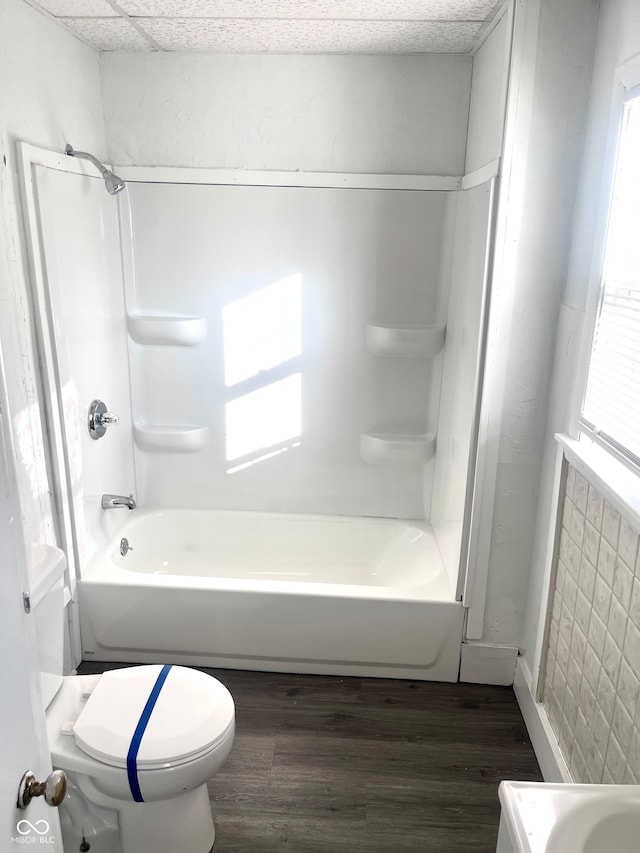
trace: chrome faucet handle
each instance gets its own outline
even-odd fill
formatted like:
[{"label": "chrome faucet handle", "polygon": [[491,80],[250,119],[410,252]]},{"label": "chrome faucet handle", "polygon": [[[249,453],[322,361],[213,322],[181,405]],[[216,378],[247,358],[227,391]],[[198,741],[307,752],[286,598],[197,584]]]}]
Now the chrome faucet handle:
[{"label": "chrome faucet handle", "polygon": [[104,436],[109,425],[114,425],[119,423],[119,419],[118,415],[107,411],[106,405],[101,400],[95,399],[90,405],[88,417],[88,427],[89,433],[92,439],[96,440]]},{"label": "chrome faucet handle", "polygon": [[95,417],[96,422],[100,425],[110,425],[119,423],[119,416],[113,413],[109,412],[105,412],[104,414],[97,413]]}]

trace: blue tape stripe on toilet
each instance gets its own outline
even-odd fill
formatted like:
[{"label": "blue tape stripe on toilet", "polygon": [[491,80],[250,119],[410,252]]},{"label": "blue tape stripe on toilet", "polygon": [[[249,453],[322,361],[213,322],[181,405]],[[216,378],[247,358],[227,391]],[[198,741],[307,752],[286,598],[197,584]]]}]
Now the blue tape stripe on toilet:
[{"label": "blue tape stripe on toilet", "polygon": [[159,674],[148,698],[133,735],[127,756],[127,772],[130,789],[135,802],[144,802],[139,784],[137,768],[137,757],[143,736],[157,700],[172,665],[164,665]]}]

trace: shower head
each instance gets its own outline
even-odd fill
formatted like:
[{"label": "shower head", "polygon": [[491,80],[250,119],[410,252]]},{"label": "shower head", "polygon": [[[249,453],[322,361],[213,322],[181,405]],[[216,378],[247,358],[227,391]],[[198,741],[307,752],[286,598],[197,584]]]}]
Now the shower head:
[{"label": "shower head", "polygon": [[126,184],[125,181],[117,176],[109,170],[106,170],[103,174],[106,189],[109,194],[114,195],[118,193],[125,188]]},{"label": "shower head", "polygon": [[64,153],[69,156],[76,157],[88,160],[93,163],[103,177],[107,192],[111,195],[115,195],[125,188],[125,181],[117,176],[111,171],[106,168],[98,159],[89,153],[75,150],[71,145],[67,144]]}]

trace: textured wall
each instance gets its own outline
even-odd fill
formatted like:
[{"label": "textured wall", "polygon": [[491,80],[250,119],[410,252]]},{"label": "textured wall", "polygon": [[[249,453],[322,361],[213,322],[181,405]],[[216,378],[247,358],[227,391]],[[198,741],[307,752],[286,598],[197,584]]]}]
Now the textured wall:
[{"label": "textured wall", "polygon": [[459,174],[463,173],[472,59],[466,56],[311,56],[122,54],[112,53],[101,56],[104,107],[110,159],[120,165],[151,165],[350,172]]},{"label": "textured wall", "polygon": [[553,500],[553,479],[557,447],[554,436],[558,432],[566,432],[572,429],[574,399],[581,396],[583,388],[576,386],[576,375],[579,368],[580,346],[588,289],[584,284],[589,281],[594,260],[597,220],[609,201],[601,199],[605,174],[610,167],[606,149],[616,66],[640,52],[640,7],[636,0],[609,0],[600,4],[592,86],[588,108],[588,119],[577,192],[566,286],[562,302],[556,343],[550,412],[546,426],[536,538],[527,603],[522,650],[528,657],[535,647],[542,604],[545,564],[546,533]]},{"label": "textured wall", "polygon": [[[545,545],[546,527],[536,533],[536,514],[558,311],[563,293],[588,98],[598,7],[594,0],[541,0],[537,42],[523,75],[532,76],[530,127],[526,128],[527,116],[508,131],[516,149],[508,185],[504,244],[498,247],[496,265],[500,267],[500,281],[493,284],[498,327],[490,333],[489,363],[495,370],[499,412],[496,491],[491,538],[487,601],[482,638],[485,642],[522,645],[524,615],[536,539]],[[517,105],[516,113],[526,113],[524,102]],[[536,4],[517,4],[519,10]]]},{"label": "textured wall", "polygon": [[640,710],[637,705],[640,692],[640,560],[638,552],[639,532],[573,467],[569,466],[562,506],[562,525],[556,571],[546,664],[543,702],[565,758],[575,781],[581,783],[637,783],[640,779]]}]

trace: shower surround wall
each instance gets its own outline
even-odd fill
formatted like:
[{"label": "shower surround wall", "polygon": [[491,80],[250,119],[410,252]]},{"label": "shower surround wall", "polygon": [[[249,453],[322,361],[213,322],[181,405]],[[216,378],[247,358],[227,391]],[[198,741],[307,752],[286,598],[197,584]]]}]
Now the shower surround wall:
[{"label": "shower surround wall", "polygon": [[[61,391],[61,426],[73,520],[75,556],[81,569],[113,538],[124,511],[106,512],[100,507],[103,493],[134,494],[136,489],[133,458],[129,372],[127,360],[127,341],[117,200],[108,194],[101,176],[77,174],[37,165],[33,170],[33,179],[36,186],[41,250],[46,267],[47,299],[51,305],[55,371]],[[91,439],[87,426],[88,407],[98,397],[121,419],[98,441]],[[72,168],[81,162],[64,157]]]},{"label": "shower surround wall", "polygon": [[623,516],[584,475],[569,465],[560,506],[562,517],[555,580],[551,590],[552,602],[544,683],[543,704],[575,783],[640,783],[640,563],[638,527]]},{"label": "shower surround wall", "polygon": [[476,399],[477,369],[482,338],[481,322],[486,300],[484,292],[486,266],[492,216],[493,182],[489,181],[473,188],[449,195],[443,252],[442,275],[439,291],[438,322],[446,324],[447,336],[442,361],[434,361],[432,373],[433,393],[440,396],[430,404],[429,416],[436,418],[428,427],[437,433],[436,453],[433,462],[425,467],[424,488],[424,510],[433,527],[435,536],[453,588],[457,588],[462,543],[468,472],[471,460]]},{"label": "shower surround wall", "polygon": [[[130,340],[138,486],[142,503],[149,505],[423,518],[421,461],[374,464],[360,455],[360,436],[366,433],[421,435],[425,432],[429,394],[429,358],[389,357],[366,346],[367,324],[430,326],[435,324],[446,192],[388,190],[132,183],[129,189],[133,213],[134,273],[127,297],[130,316],[198,316],[207,330],[194,346],[156,345]],[[258,431],[246,454],[236,459],[228,448],[244,438],[247,418],[266,421],[273,406],[286,407],[286,403],[266,402],[234,427],[232,408],[275,393],[284,381],[300,382],[300,434],[286,435],[285,451],[268,458],[269,434]],[[209,430],[199,452],[181,453],[163,444],[159,432],[173,427]],[[272,305],[260,301],[295,278],[301,298],[276,308],[291,314],[281,330]],[[229,311],[243,308],[238,300],[246,300],[247,316],[235,334],[248,335],[238,355]],[[273,346],[286,348],[289,333],[300,338],[301,347],[290,355],[273,353]],[[231,376],[245,359],[257,359],[240,378]],[[150,447],[149,435],[154,429],[158,447]]]},{"label": "shower surround wall", "polygon": [[[290,56],[142,55],[104,54],[101,58],[105,115],[109,133],[110,158],[117,166],[138,165],[354,173],[458,175],[463,173],[473,59],[461,56]],[[426,301],[417,320],[413,316],[417,303],[393,304],[393,289],[401,285],[402,252],[398,250],[395,269],[387,263],[377,288],[391,294],[390,310],[361,302],[367,285],[350,283],[348,249],[335,228],[329,228],[326,245],[342,257],[344,276],[334,274],[324,297],[313,282],[306,282],[307,292],[322,297],[319,307],[308,301],[306,311],[327,310],[328,292],[341,322],[334,348],[323,343],[326,360],[323,394],[304,401],[314,415],[308,426],[331,440],[320,453],[333,457],[334,473],[326,478],[327,462],[309,440],[297,457],[316,452],[288,499],[273,472],[282,470],[283,458],[223,479],[222,505],[245,505],[243,479],[256,485],[253,507],[424,517],[418,471],[393,472],[386,499],[380,489],[386,473],[364,465],[358,454],[358,432],[351,424],[340,432],[336,415],[338,396],[331,392],[329,363],[340,388],[344,369],[352,372],[351,399],[344,399],[345,417],[360,403],[370,418],[360,431],[392,424],[391,406],[398,403],[395,422],[410,421],[424,431],[431,368],[426,360],[386,359],[365,352],[365,328],[368,323],[429,323],[434,315]],[[130,310],[163,310],[163,297],[168,294],[173,310],[189,314],[188,304],[205,285],[207,274],[204,267],[187,286],[163,281],[164,271],[145,246],[170,253],[170,242],[157,214],[142,227],[136,221],[137,265],[136,297],[130,300]],[[418,222],[410,223],[411,243],[425,239],[424,296],[435,306],[444,208],[431,199],[422,235]],[[344,233],[359,234],[357,252],[365,251],[362,235],[369,233],[372,260],[391,245],[395,224],[382,203],[375,227],[364,204],[356,203],[349,217],[346,206],[341,214]],[[168,481],[147,451],[138,464],[145,498],[166,503]],[[185,457],[174,462],[179,474],[187,467],[197,469],[194,487],[183,500],[212,505],[220,491],[211,487],[206,495],[206,466]],[[157,376],[163,354],[148,349],[143,355],[133,344],[132,361],[136,399],[147,368]],[[209,361],[207,391],[190,417],[210,416],[217,388],[210,383],[213,365]],[[152,188],[132,187],[134,218]],[[197,353],[172,353],[185,370],[196,362]],[[221,345],[211,324],[202,352]],[[209,435],[213,444],[225,440],[218,423]],[[313,331],[307,322],[307,356],[313,356]],[[325,398],[333,409],[328,417],[316,407]],[[404,391],[399,386],[399,375],[409,376]],[[292,196],[325,192],[291,190]],[[389,412],[385,412],[383,394],[389,394]],[[177,308],[181,297],[170,289],[182,290],[182,309]],[[355,479],[360,499],[352,498]],[[163,242],[148,243],[153,233]],[[245,242],[245,256],[250,254],[250,242]],[[249,188],[236,188],[238,196]]]}]

